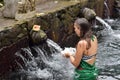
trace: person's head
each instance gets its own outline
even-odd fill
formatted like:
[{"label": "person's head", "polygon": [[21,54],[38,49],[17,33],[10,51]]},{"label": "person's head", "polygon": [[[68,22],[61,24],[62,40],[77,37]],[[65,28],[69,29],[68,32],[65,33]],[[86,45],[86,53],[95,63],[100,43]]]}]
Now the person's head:
[{"label": "person's head", "polygon": [[75,20],[74,25],[74,29],[76,34],[82,39],[86,40],[88,43],[88,49],[91,45],[90,42],[92,34],[91,27],[87,19],[83,18],[79,18]]},{"label": "person's head", "polygon": [[91,28],[90,24],[87,19],[83,18],[79,18],[75,20],[74,25],[74,29],[76,34],[82,39],[86,40],[88,42],[88,46],[87,49],[89,49],[91,45],[90,42],[92,34]]},{"label": "person's head", "polygon": [[90,36],[88,35],[91,34],[91,27],[87,19],[83,18],[79,18],[75,20],[74,25],[74,29],[77,35],[82,38],[86,38]]}]

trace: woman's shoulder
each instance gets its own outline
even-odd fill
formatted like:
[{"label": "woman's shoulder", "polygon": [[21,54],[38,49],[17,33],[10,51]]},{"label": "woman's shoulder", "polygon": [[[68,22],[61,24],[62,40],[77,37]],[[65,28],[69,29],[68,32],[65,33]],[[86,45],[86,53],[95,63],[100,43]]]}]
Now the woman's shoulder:
[{"label": "woman's shoulder", "polygon": [[86,47],[87,45],[87,41],[85,40],[80,40],[78,43],[79,46]]},{"label": "woman's shoulder", "polygon": [[86,44],[88,42],[85,40],[81,40],[77,43],[80,44]]}]

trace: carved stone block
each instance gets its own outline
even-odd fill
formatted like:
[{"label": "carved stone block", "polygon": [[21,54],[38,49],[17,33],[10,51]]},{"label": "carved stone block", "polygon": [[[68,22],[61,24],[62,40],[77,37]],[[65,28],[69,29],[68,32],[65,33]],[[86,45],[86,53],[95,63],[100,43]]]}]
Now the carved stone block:
[{"label": "carved stone block", "polygon": [[11,18],[15,18],[15,14],[17,10],[17,5],[20,0],[4,0],[5,7],[3,11],[3,16],[6,17]]},{"label": "carved stone block", "polygon": [[19,14],[23,13],[27,13],[35,10],[35,0],[4,0],[5,6],[4,10],[3,11],[3,16],[6,17],[11,18],[15,18],[16,12],[17,14],[21,13]]}]

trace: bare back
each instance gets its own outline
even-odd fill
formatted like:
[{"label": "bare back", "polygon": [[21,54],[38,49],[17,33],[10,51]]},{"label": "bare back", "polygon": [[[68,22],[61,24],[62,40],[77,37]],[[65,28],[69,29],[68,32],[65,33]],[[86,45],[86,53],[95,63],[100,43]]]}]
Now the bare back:
[{"label": "bare back", "polygon": [[[97,39],[94,35],[94,40],[91,40],[90,44],[91,42],[91,46],[88,50],[86,49],[83,55],[89,56],[93,55],[97,53],[98,43],[97,44]],[[95,60],[96,60],[96,56],[94,56],[90,59],[86,60],[86,62],[88,62],[90,64],[94,64]]]}]

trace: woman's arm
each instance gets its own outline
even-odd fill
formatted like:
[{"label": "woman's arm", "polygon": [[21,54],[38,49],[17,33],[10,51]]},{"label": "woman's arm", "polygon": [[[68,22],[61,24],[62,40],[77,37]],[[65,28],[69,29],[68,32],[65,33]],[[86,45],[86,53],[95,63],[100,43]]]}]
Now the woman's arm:
[{"label": "woman's arm", "polygon": [[76,51],[76,52],[75,56],[71,55],[69,57],[72,64],[76,67],[78,67],[80,63],[81,59],[85,49],[85,43],[86,45],[85,41],[80,41],[77,46]]}]

